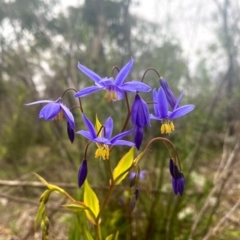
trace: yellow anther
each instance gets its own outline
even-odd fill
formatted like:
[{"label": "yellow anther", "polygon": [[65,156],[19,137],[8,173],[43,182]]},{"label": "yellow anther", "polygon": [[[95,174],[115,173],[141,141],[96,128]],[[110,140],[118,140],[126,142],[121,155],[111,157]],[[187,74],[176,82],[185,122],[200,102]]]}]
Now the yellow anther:
[{"label": "yellow anther", "polygon": [[108,101],[113,101],[111,100],[115,101],[118,100],[117,92],[114,90],[112,91],[106,90],[106,95],[105,93],[104,99]]},{"label": "yellow anther", "polygon": [[104,160],[108,160],[109,158],[109,146],[105,145],[97,144],[98,148],[95,153],[95,158],[99,158],[99,157],[103,159]]},{"label": "yellow anther", "polygon": [[166,134],[164,133],[168,134],[172,133],[174,130],[174,126],[173,122],[169,121],[167,122],[163,122],[160,129],[161,133],[162,134]]},{"label": "yellow anther", "polygon": [[62,120],[63,118],[63,112],[61,109],[59,112],[52,120]]}]

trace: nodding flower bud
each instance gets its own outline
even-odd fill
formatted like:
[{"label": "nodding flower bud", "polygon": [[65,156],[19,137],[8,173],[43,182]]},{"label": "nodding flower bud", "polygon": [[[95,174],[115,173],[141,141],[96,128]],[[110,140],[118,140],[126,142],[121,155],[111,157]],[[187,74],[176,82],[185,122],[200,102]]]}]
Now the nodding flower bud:
[{"label": "nodding flower bud", "polygon": [[159,83],[160,81],[160,84],[164,91],[168,102],[170,105],[172,109],[174,109],[176,104],[177,100],[174,94],[169,86],[167,82],[164,78],[160,78]]},{"label": "nodding flower bud", "polygon": [[134,138],[135,144],[138,150],[139,150],[142,142],[143,136],[143,128],[150,124],[150,120],[149,109],[147,103],[141,98],[139,94],[136,94],[131,110],[131,119],[132,123],[134,126],[135,130],[134,134]]},{"label": "nodding flower bud", "polygon": [[82,186],[87,176],[88,169],[87,166],[87,161],[85,158],[82,162],[82,163],[79,168],[78,175],[78,184],[79,188]]},{"label": "nodding flower bud", "polygon": [[170,173],[172,177],[172,185],[175,196],[176,195],[180,194],[181,195],[183,194],[185,186],[185,179],[183,173],[179,171],[178,167],[171,158],[170,160],[169,167]]},{"label": "nodding flower bud", "polygon": [[74,142],[75,134],[74,130],[72,129],[69,122],[67,122],[67,131],[69,139],[71,142],[72,144]]}]

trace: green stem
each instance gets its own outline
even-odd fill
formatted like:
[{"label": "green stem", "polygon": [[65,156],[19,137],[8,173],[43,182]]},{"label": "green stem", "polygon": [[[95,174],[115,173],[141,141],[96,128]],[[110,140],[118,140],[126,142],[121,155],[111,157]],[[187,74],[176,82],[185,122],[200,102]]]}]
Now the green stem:
[{"label": "green stem", "polygon": [[101,239],[100,226],[98,222],[95,226],[94,224],[94,227],[96,235],[97,240],[101,240],[102,238]]},{"label": "green stem", "polygon": [[122,132],[126,129],[130,116],[130,114],[131,112],[129,103],[127,93],[125,93],[126,104],[127,106],[128,113],[124,123],[123,127],[121,131]]}]

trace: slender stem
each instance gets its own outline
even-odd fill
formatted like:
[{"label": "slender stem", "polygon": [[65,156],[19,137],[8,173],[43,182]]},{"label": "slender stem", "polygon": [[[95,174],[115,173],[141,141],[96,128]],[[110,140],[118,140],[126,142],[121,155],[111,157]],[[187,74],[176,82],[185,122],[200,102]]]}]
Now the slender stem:
[{"label": "slender stem", "polygon": [[105,207],[108,201],[114,187],[114,182],[111,182],[110,188],[109,189],[105,197],[101,207],[100,210],[100,211],[96,219],[97,223],[98,222]]},{"label": "slender stem", "polygon": [[157,70],[151,67],[147,69],[144,73],[141,80],[142,83],[144,79],[147,72],[151,70],[155,72],[158,76],[160,78],[161,77]]},{"label": "slender stem", "polygon": [[126,129],[130,116],[130,114],[131,112],[129,103],[127,93],[125,93],[126,104],[127,106],[128,113],[123,126],[121,132],[122,132]]},{"label": "slender stem", "polygon": [[94,224],[94,227],[96,235],[97,240],[101,240],[100,226],[98,222],[95,226]]},{"label": "slender stem", "polygon": [[119,74],[119,70],[120,71],[118,67],[114,66],[112,69],[111,74],[113,78],[114,69],[115,71],[115,68],[118,72]]},{"label": "slender stem", "polygon": [[113,177],[113,173],[112,172],[110,158],[109,160],[107,160],[108,169],[110,176],[111,182],[112,184],[114,180]]}]

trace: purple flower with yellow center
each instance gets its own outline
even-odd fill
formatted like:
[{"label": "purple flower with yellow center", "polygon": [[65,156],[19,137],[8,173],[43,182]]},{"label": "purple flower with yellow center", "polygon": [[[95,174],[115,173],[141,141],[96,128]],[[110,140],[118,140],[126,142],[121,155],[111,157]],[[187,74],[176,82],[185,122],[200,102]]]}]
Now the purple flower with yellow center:
[{"label": "purple flower with yellow center", "polygon": [[124,84],[124,81],[128,75],[132,68],[134,62],[132,58],[131,59],[120,71],[117,75],[115,79],[111,78],[103,78],[91,70],[84,66],[79,63],[78,62],[78,67],[81,72],[82,72],[87,76],[94,81],[95,85],[96,86],[93,86],[87,87],[79,91],[75,94],[75,97],[83,97],[91,94],[100,90],[105,90],[106,92],[105,96],[104,98],[109,101],[115,101],[120,100],[122,99],[125,92],[138,92],[136,91],[145,92],[149,92],[152,88],[147,85],[139,81],[133,81],[125,82]]},{"label": "purple flower with yellow center", "polygon": [[82,116],[85,124],[88,130],[89,131],[81,130],[76,133],[79,134],[85,137],[89,140],[96,143],[98,148],[96,151],[95,156],[96,158],[100,157],[104,160],[110,159],[109,158],[110,152],[110,148],[111,146],[122,145],[131,146],[129,147],[135,146],[135,144],[129,141],[123,140],[119,140],[133,132],[133,129],[118,134],[114,137],[110,137],[112,136],[113,126],[113,121],[111,117],[108,118],[105,122],[103,126],[102,130],[98,131],[97,132],[94,126],[90,120],[83,114]]},{"label": "purple flower with yellow center", "polygon": [[39,118],[42,118],[48,121],[49,120],[62,120],[64,116],[67,119],[68,123],[68,128],[72,129],[72,131],[75,127],[74,118],[72,114],[68,108],[64,105],[61,98],[60,98],[55,101],[49,100],[42,100],[26,104],[24,105],[28,106],[43,103],[47,103],[41,110],[39,114]]},{"label": "purple flower with yellow center", "polygon": [[172,185],[175,196],[176,195],[180,194],[181,195],[183,194],[185,186],[185,179],[183,173],[179,171],[178,167],[177,166],[172,159],[170,159],[169,166],[170,173],[172,177]]},{"label": "purple flower with yellow center", "polygon": [[150,115],[150,119],[159,120],[162,124],[160,129],[161,133],[162,134],[166,133],[169,134],[173,132],[174,130],[174,125],[172,121],[173,120],[177,118],[179,118],[187,114],[193,110],[195,106],[190,104],[191,105],[186,105],[179,107],[178,107],[183,95],[182,93],[175,103],[175,106],[172,112],[168,110],[168,104],[166,96],[164,91],[162,87],[160,87],[157,92],[155,88],[153,91],[153,103],[155,115],[151,114]]},{"label": "purple flower with yellow center", "polygon": [[131,110],[131,120],[134,127],[134,141],[138,150],[139,150],[142,142],[143,136],[143,128],[150,124],[149,109],[147,103],[142,99],[138,93],[137,93],[134,100]]}]

